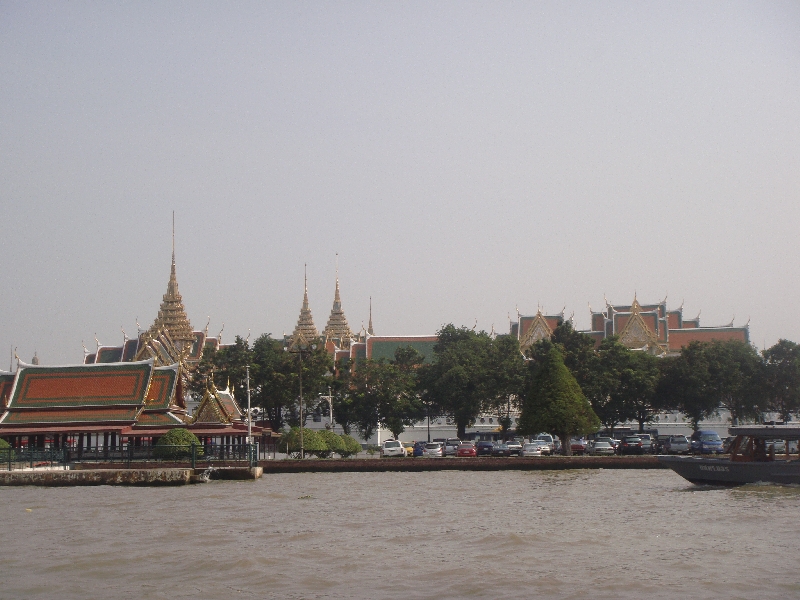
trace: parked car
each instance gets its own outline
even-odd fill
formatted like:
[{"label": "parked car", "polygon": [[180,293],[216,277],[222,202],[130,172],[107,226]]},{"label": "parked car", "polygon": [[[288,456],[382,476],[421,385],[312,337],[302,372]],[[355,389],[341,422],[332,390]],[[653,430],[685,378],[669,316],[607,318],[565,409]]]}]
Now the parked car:
[{"label": "parked car", "polygon": [[510,456],[511,452],[508,446],[505,442],[496,442],[492,448],[492,456]]},{"label": "parked car", "polygon": [[413,457],[413,452],[415,444],[415,442],[401,442],[406,452],[406,456],[409,457]]},{"label": "parked car", "polygon": [[538,443],[527,443],[522,445],[522,449],[521,456],[525,457],[529,457],[542,456],[542,448],[547,446],[543,446]]},{"label": "parked car", "polygon": [[599,436],[595,438],[594,437],[594,442],[596,442],[600,441],[609,443],[616,451],[616,448],[619,443],[619,441],[614,439],[614,438],[607,436]]},{"label": "parked car", "polygon": [[382,446],[380,452],[380,458],[389,457],[406,457],[406,452],[404,447],[400,441],[390,439],[385,441]]},{"label": "parked car", "polygon": [[522,444],[516,440],[510,440],[505,443],[509,449],[510,455],[516,454],[521,457],[523,448]]},{"label": "parked car", "polygon": [[425,444],[426,446],[425,442],[415,442],[413,450],[413,457],[420,457],[424,456]]},{"label": "parked car", "polygon": [[651,453],[655,451],[652,438],[650,434],[645,433],[637,434],[637,435],[641,440],[644,453]]},{"label": "parked car", "polygon": [[676,436],[670,436],[667,441],[663,445],[663,452],[666,454],[688,454],[690,451],[690,445],[689,440],[684,436],[678,435]]},{"label": "parked car", "polygon": [[723,452],[723,445],[720,437],[715,431],[707,430],[696,430],[690,438],[691,450],[692,453],[707,454],[717,453],[718,454]]},{"label": "parked car", "polygon": [[458,446],[456,456],[459,457],[477,457],[477,451],[474,443],[469,441],[465,441]]},{"label": "parked car", "polygon": [[586,451],[587,444],[585,440],[581,439],[572,439],[570,445],[573,455],[583,455]]},{"label": "parked car", "polygon": [[672,436],[670,435],[662,435],[657,435],[655,442],[655,452],[659,454],[667,453],[665,448],[666,444]]},{"label": "parked car", "polygon": [[615,450],[611,443],[607,441],[595,440],[593,444],[587,448],[588,453],[592,455],[615,455]]},{"label": "parked car", "polygon": [[441,442],[431,442],[425,444],[425,447],[423,456],[430,458],[444,457],[444,448]]},{"label": "parked car", "polygon": [[478,441],[476,445],[476,451],[478,456],[491,456],[492,454],[493,443],[490,441]]},{"label": "parked car", "polygon": [[544,456],[549,456],[552,454],[550,446],[546,442],[542,440],[532,440],[530,443],[539,445],[541,449],[541,454]]},{"label": "parked car", "polygon": [[644,453],[641,438],[634,436],[625,436],[623,439],[619,449],[619,454],[625,455],[632,454],[640,455]]},{"label": "parked car", "polygon": [[444,448],[444,452],[445,456],[454,456],[457,454],[457,450],[462,441],[458,438],[448,438],[445,443]]},{"label": "parked car", "polygon": [[536,439],[544,442],[547,444],[551,455],[556,451],[555,445],[555,441],[552,435],[545,433],[541,433],[536,436]]}]

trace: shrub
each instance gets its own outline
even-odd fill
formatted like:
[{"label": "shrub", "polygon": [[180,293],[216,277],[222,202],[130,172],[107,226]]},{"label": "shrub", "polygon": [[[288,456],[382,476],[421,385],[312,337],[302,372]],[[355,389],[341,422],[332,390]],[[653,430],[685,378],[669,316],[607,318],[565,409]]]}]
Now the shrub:
[{"label": "shrub", "polygon": [[10,444],[6,441],[0,438],[0,464],[8,462],[10,453],[12,461],[15,460],[15,454],[11,448]]},{"label": "shrub", "polygon": [[[330,451],[326,442],[316,431],[307,428],[303,428],[303,445],[305,453],[320,456],[325,456]],[[300,450],[300,430],[296,426],[287,431],[282,434],[279,444],[280,450],[286,450],[288,454],[299,458]]]},{"label": "shrub", "polygon": [[155,458],[167,460],[185,459],[191,457],[191,445],[196,444],[196,458],[203,456],[203,447],[197,437],[187,429],[183,428],[177,428],[171,430],[159,439],[154,449],[153,455]]},{"label": "shrub", "polygon": [[340,435],[341,438],[344,445],[344,452],[339,452],[341,457],[346,458],[356,455],[362,451],[361,444],[350,435]]},{"label": "shrub", "polygon": [[344,442],[341,437],[332,431],[326,429],[319,432],[319,434],[328,446],[328,457],[334,453],[341,455],[347,450]]}]

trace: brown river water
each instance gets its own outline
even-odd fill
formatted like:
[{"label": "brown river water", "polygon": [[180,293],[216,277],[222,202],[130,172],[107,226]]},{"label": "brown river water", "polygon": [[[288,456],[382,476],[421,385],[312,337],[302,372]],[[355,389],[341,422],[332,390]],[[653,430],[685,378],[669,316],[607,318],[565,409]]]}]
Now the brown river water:
[{"label": "brown river water", "polygon": [[800,488],[767,486],[720,489],[693,486],[668,470],[551,471],[289,474],[269,475],[255,482],[221,482],[172,488],[2,488],[0,598],[426,598],[634,598],[687,600],[705,598],[800,598]]}]

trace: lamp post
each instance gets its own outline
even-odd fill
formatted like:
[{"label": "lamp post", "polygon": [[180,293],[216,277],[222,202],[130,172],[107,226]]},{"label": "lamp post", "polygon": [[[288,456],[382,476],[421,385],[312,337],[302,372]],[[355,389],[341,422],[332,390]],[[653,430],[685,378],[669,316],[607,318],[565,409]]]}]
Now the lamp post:
[{"label": "lamp post", "polygon": [[252,419],[251,406],[251,399],[249,377],[249,365],[246,365],[246,378],[247,400],[247,409],[248,419],[247,421],[248,425],[247,444],[250,445],[252,444],[252,434],[251,423]]},{"label": "lamp post", "polygon": [[299,400],[300,434],[300,447],[301,459],[304,459],[304,447],[303,430],[304,426],[303,413],[302,369],[303,354],[311,352],[316,349],[316,344],[307,345],[302,343],[295,345],[286,345],[283,350],[298,355],[299,363]]},{"label": "lamp post", "polygon": [[328,395],[320,395],[320,398],[328,401],[329,405],[329,426],[332,431],[333,429],[333,416],[332,397],[331,388],[332,387],[328,386]]}]

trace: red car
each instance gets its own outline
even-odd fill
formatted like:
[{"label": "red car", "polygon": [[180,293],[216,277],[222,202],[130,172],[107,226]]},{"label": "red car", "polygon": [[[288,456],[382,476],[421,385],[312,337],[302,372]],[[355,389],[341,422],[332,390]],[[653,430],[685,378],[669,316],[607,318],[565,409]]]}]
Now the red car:
[{"label": "red car", "polygon": [[586,442],[581,439],[573,439],[571,442],[571,450],[573,455],[581,455],[585,454],[586,450]]},{"label": "red car", "polygon": [[462,442],[458,447],[456,451],[456,457],[477,457],[477,451],[475,445],[471,442]]}]

